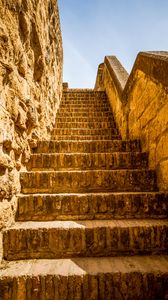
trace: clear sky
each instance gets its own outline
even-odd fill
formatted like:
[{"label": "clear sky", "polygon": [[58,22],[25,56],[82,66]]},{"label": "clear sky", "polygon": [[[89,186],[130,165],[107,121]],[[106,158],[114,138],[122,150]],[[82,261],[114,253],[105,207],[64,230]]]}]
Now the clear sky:
[{"label": "clear sky", "polygon": [[58,0],[60,13],[64,52],[64,81],[69,83],[70,87],[78,87],[82,88],[87,87],[94,87],[98,65],[103,61],[105,55],[116,55],[128,72],[130,72],[138,52],[142,51],[163,50],[168,51],[168,0]]}]

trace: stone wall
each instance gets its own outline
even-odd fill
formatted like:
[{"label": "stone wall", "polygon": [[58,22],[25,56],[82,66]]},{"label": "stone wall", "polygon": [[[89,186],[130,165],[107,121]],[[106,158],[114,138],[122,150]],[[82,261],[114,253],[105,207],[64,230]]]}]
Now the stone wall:
[{"label": "stone wall", "polygon": [[107,95],[114,115],[117,126],[118,127],[123,138],[127,137],[127,120],[126,107],[123,102],[122,99],[122,92],[128,78],[128,74],[115,56],[111,56],[109,57],[105,57],[105,62],[99,66],[96,80],[95,89],[101,91],[99,90],[105,91]]},{"label": "stone wall", "polygon": [[[149,168],[157,170],[158,186],[160,190],[168,190],[168,53],[162,52],[150,52],[148,53],[139,53],[136,60],[130,76],[129,76],[115,57],[106,57],[104,64],[103,77],[103,88],[106,92],[112,105],[115,118],[121,134],[124,139],[128,138],[133,139],[140,139],[142,144],[142,150],[149,152]],[[98,89],[98,79],[95,88]]]},{"label": "stone wall", "polygon": [[62,89],[62,62],[63,58],[59,14],[56,0],[0,0],[0,229],[5,224],[11,223],[14,215],[16,203],[16,194],[20,191],[19,176],[19,171],[23,170],[29,158],[31,149],[40,138],[48,139],[53,128],[55,121],[56,112],[59,105]]}]

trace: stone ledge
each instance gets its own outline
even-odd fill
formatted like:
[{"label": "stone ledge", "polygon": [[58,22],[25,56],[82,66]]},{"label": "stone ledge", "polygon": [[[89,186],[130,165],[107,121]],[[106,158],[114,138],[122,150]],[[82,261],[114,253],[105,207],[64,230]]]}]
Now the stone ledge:
[{"label": "stone ledge", "polygon": [[8,229],[4,230],[3,235],[4,259],[9,260],[30,259],[37,258],[46,259],[77,257],[90,257],[113,256],[123,255],[152,254],[157,254],[166,253],[168,242],[166,237],[166,233],[168,229],[168,220],[147,220],[103,220],[69,221],[28,222],[18,223]]},{"label": "stone ledge", "polygon": [[[140,139],[142,144],[142,150],[149,152],[149,165],[151,169],[156,169],[158,186],[160,190],[168,190],[168,175],[167,177],[168,161],[167,143],[168,137],[168,100],[168,52],[160,51],[154,51],[152,52],[140,52],[137,57],[130,75],[129,76],[120,63],[114,56],[109,56],[105,57],[101,86],[103,85],[108,97],[114,113],[114,119],[117,125],[119,131],[123,139]],[[99,90],[99,81],[97,81],[96,89]]]},{"label": "stone ledge", "polygon": [[154,80],[166,87],[168,87],[168,52],[163,52],[159,51],[153,52],[140,52],[137,57],[130,75],[123,90],[122,98],[127,102],[129,95],[131,89],[134,84],[134,79],[136,71],[139,70]]},{"label": "stone ledge", "polygon": [[92,275],[110,273],[121,273],[125,274],[129,273],[142,272],[143,274],[150,273],[168,273],[168,255],[158,256],[135,256],[131,257],[127,256],[122,256],[110,258],[103,257],[99,258],[80,258],[52,260],[44,259],[46,260],[33,260],[10,262],[3,262],[0,266],[0,281],[4,278],[8,277],[15,278],[13,277],[32,276],[36,276],[57,275],[64,276],[81,275],[88,274]]},{"label": "stone ledge", "polygon": [[16,217],[16,221],[33,221],[72,220],[85,220],[94,219],[98,220],[125,219],[139,218],[145,219],[156,218],[167,218],[168,214],[168,194],[149,192],[147,193],[109,193],[63,194],[55,194],[51,195],[49,194],[20,195],[18,202],[18,208]]},{"label": "stone ledge", "polygon": [[105,62],[104,62],[106,65],[112,78],[113,78],[115,84],[118,92],[121,97],[129,76],[127,72],[116,57],[114,56],[106,56],[105,58]]},{"label": "stone ledge", "polygon": [[7,264],[8,269],[1,271],[0,282],[0,288],[1,292],[0,299],[3,300],[49,299],[66,300],[71,299],[76,300],[81,299],[85,300],[92,299],[96,300],[100,299],[117,300],[121,299],[126,300],[159,300],[165,300],[167,296],[168,259],[166,256],[142,257],[135,257],[103,258],[95,259],[91,258],[83,259],[75,258],[71,260],[67,259],[63,260],[33,260],[16,262]]}]

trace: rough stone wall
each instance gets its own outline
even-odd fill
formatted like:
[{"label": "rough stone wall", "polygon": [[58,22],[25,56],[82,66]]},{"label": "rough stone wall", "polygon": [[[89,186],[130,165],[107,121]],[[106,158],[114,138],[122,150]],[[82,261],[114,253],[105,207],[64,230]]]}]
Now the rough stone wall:
[{"label": "rough stone wall", "polygon": [[19,171],[23,169],[29,158],[31,149],[38,139],[49,139],[55,120],[56,112],[59,105],[62,89],[62,43],[57,0],[0,0],[0,230],[4,225],[12,222],[16,204],[16,195],[20,191],[19,176]]},{"label": "rough stone wall", "polygon": [[[101,84],[101,89],[103,87],[107,94],[110,102],[112,106],[115,119],[123,139],[140,139],[142,146],[142,150],[149,152],[149,167],[157,171],[158,186],[160,190],[168,190],[168,70],[168,52],[151,52],[149,53],[140,53],[137,58],[130,76],[129,76],[115,57],[106,57],[105,59]],[[99,89],[99,81],[97,79],[95,89]],[[97,78],[99,79],[99,73]]]},{"label": "rough stone wall", "polygon": [[149,165],[151,169],[156,169],[158,177],[158,186],[163,190],[168,190],[168,89],[161,84],[153,80],[143,72],[141,70],[137,70],[134,76],[135,83],[129,95],[129,101],[128,103],[130,112],[128,121],[129,133],[129,138],[140,138],[141,140],[143,150],[149,152]]},{"label": "rough stone wall", "polygon": [[[118,60],[114,57],[110,58],[109,56],[109,60],[104,63],[103,73],[101,69],[100,71],[101,71],[100,75],[98,74],[95,88],[96,90],[100,90],[100,89],[105,91],[108,97],[113,113],[117,126],[119,129],[121,136],[125,139],[128,133],[127,132],[127,120],[126,107],[121,100],[121,93],[128,77],[127,73],[124,74],[119,71],[121,66]],[[114,74],[109,73],[111,69],[112,71],[115,67],[118,77],[119,75],[120,79],[121,86],[117,86],[117,80],[115,80]],[[108,68],[108,64],[110,64],[110,68]]]}]

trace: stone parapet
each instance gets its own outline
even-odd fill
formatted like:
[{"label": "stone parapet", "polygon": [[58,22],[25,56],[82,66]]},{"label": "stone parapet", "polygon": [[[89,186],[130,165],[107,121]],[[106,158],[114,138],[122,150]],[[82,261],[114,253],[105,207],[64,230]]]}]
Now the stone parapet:
[{"label": "stone parapet", "polygon": [[[149,167],[157,170],[158,185],[161,190],[168,190],[168,104],[168,52],[141,52],[138,55],[130,75],[129,76],[115,56],[105,57],[101,86],[102,89],[102,81],[103,83],[104,89],[108,96],[111,105],[113,109],[114,117],[122,138],[140,139],[142,144],[142,150],[149,152]],[[95,90],[99,90],[99,82],[97,79],[95,87]],[[99,76],[99,69],[98,71],[98,78]]]}]

